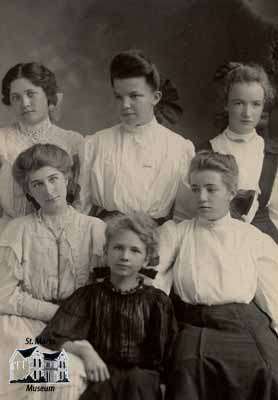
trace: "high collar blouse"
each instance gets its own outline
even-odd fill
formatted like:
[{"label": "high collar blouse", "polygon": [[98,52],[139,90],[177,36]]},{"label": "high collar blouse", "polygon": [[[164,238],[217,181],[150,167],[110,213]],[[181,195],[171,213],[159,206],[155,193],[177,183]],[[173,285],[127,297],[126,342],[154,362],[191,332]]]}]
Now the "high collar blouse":
[{"label": "high collar blouse", "polygon": [[144,211],[153,217],[158,218],[167,216],[173,204],[180,181],[186,182],[189,165],[194,153],[194,148],[192,143],[161,125],[154,118],[149,124],[132,128],[121,124],[99,132],[86,138],[83,158],[84,164],[82,169],[81,188],[81,207],[84,212],[88,213],[92,205],[97,205],[109,211],[117,210],[126,213],[134,209]]},{"label": "high collar blouse", "polygon": [[213,305],[231,303],[250,303],[254,297],[261,308],[272,318],[274,327],[278,334],[278,247],[271,238],[253,226],[232,218],[228,215],[214,223],[199,218],[177,224],[172,221],[165,223],[160,229],[160,263],[158,275],[154,284],[167,292],[173,282],[174,290],[185,303]]},{"label": "high collar blouse", "polygon": [[256,190],[259,194],[259,181],[262,169],[264,154],[264,142],[263,138],[259,136],[255,130],[247,135],[240,135],[233,132],[227,127],[221,134],[210,140],[213,150],[225,154],[233,154],[236,160],[239,168],[239,189],[250,190]]},{"label": "high collar blouse", "polygon": [[83,137],[78,133],[72,131],[68,131],[54,125],[50,121],[46,120],[46,124],[35,131],[29,130],[22,131],[19,124],[14,124],[13,126],[0,129],[0,211],[1,209],[4,217],[0,220],[0,232],[3,228],[1,225],[5,224],[7,220],[28,214],[32,209],[31,204],[27,201],[26,197],[21,188],[14,180],[12,174],[12,164],[20,153],[36,143],[51,143],[56,145],[67,151],[70,156],[79,153]]},{"label": "high collar blouse", "polygon": [[105,223],[97,218],[86,216],[69,207],[67,212],[63,219],[62,231],[59,237],[55,235],[39,212],[15,219],[8,224],[2,233],[0,239],[0,314],[8,314],[24,316],[45,321],[57,303],[71,295],[76,289],[89,283],[89,274],[97,264],[98,260],[103,254]]}]

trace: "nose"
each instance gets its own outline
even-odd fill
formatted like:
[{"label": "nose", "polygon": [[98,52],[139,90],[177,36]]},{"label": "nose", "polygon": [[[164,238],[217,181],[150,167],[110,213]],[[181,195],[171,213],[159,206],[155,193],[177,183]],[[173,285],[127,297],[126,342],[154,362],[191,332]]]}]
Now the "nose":
[{"label": "nose", "polygon": [[121,255],[121,260],[126,261],[129,259],[129,253],[128,249],[123,249]]},{"label": "nose", "polygon": [[246,104],[246,106],[245,104],[242,110],[242,113],[244,117],[249,117],[251,114],[252,108],[250,104]]},{"label": "nose", "polygon": [[27,95],[23,95],[22,98],[22,106],[24,107],[28,107],[30,104],[30,99]]},{"label": "nose", "polygon": [[208,197],[207,190],[203,189],[201,189],[199,193],[199,198],[200,202],[204,202],[207,201]]},{"label": "nose", "polygon": [[47,182],[45,182],[44,188],[45,192],[47,195],[51,195],[53,192],[53,185],[51,183]]},{"label": "nose", "polygon": [[123,109],[127,109],[130,108],[131,102],[130,103],[130,98],[127,96],[123,98],[122,101],[122,107]]}]

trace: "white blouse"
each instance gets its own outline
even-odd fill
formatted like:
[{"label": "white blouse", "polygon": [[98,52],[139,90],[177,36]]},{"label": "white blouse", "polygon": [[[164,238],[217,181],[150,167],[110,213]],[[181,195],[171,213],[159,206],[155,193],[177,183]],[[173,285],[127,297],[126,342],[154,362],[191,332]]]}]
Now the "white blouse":
[{"label": "white blouse", "polygon": [[226,128],[221,134],[210,140],[213,150],[223,154],[232,154],[236,159],[239,169],[239,177],[238,188],[245,190],[256,190],[256,195],[253,204],[248,214],[245,218],[246,222],[251,222],[258,208],[258,203],[257,199],[259,192],[260,194],[259,182],[262,170],[264,155],[264,141],[262,137],[258,135],[254,129],[250,134],[242,135],[235,133],[228,128]]},{"label": "white blouse", "polygon": [[44,321],[48,321],[54,314],[58,307],[55,302],[67,298],[77,289],[89,283],[89,276],[95,266],[98,266],[103,254],[103,248],[105,241],[105,223],[97,218],[86,216],[69,207],[67,213],[63,218],[62,232],[58,239],[38,212],[15,219],[8,224],[1,234],[0,243],[0,315],[16,315]]},{"label": "white blouse", "polygon": [[175,291],[183,301],[193,304],[204,304],[211,305],[235,302],[240,303],[250,303],[254,297],[259,306],[273,319],[273,326],[278,335],[278,247],[272,239],[253,226],[232,218],[229,215],[215,222],[209,222],[198,218],[177,224],[172,221],[165,223],[160,229],[161,242],[160,247],[160,258],[159,273],[155,280],[155,285],[168,293],[173,281]]},{"label": "white blouse", "polygon": [[87,214],[93,204],[101,207],[109,211],[117,210],[126,213],[134,209],[146,212],[154,218],[166,217],[170,211],[176,196],[180,182],[186,184],[188,168],[194,153],[194,148],[192,143],[161,125],[154,118],[150,123],[135,128],[131,128],[121,124],[99,132],[86,138],[85,142],[83,159],[84,163],[82,170],[80,185],[81,189],[81,210]]}]

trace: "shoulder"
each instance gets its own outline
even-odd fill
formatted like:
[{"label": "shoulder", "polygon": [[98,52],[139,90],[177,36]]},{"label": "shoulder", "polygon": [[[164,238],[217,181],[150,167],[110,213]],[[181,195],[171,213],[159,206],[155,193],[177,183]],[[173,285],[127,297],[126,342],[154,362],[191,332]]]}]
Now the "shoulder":
[{"label": "shoulder", "polygon": [[146,295],[147,300],[151,307],[152,308],[154,307],[155,309],[159,308],[162,312],[172,307],[172,303],[171,300],[167,294],[163,291],[153,286],[149,285],[144,285],[145,297]]},{"label": "shoulder", "polygon": [[188,139],[187,139],[183,136],[167,128],[160,124],[157,124],[160,131],[165,137],[167,137],[170,142],[174,143],[179,146],[182,146],[183,150],[185,148],[189,150],[190,151],[194,151],[194,146],[192,142]]},{"label": "shoulder", "polygon": [[105,143],[114,139],[116,135],[120,133],[120,126],[118,123],[117,125],[98,131],[95,133],[91,135],[89,135],[85,137],[85,141],[86,145],[94,144],[99,143]]},{"label": "shoulder", "polygon": [[[12,126],[2,127],[0,129],[0,141],[1,147],[5,145],[5,142],[8,142],[11,137],[11,135],[14,135],[16,131],[15,127],[11,125]],[[1,148],[0,150],[1,152]]]},{"label": "shoulder", "polygon": [[72,207],[72,213],[74,214],[75,218],[79,219],[80,223],[96,229],[104,230],[106,226],[105,222],[104,222],[100,219],[96,217],[86,215],[81,213],[77,210]]},{"label": "shoulder", "polygon": [[72,315],[77,315],[79,318],[86,317],[90,311],[91,303],[98,288],[98,284],[93,284],[87,285],[79,288],[70,296],[62,302],[60,307],[62,311]]},{"label": "shoulder", "polygon": [[224,131],[213,138],[209,140],[209,143],[212,148],[214,147],[212,146],[218,143],[222,143],[226,139],[226,135],[223,133],[226,131]]},{"label": "shoulder", "polygon": [[16,255],[19,261],[21,257],[25,248],[29,247],[28,243],[32,243],[36,238],[35,225],[35,221],[34,216],[32,214],[25,216],[16,218],[10,221],[5,227],[0,236],[0,247],[4,247],[12,249]]},{"label": "shoulder", "polygon": [[53,125],[53,129],[55,132],[55,133],[59,134],[59,135],[71,140],[73,142],[78,143],[83,141],[84,140],[83,136],[79,133],[75,131],[69,130],[64,129],[56,125]]}]

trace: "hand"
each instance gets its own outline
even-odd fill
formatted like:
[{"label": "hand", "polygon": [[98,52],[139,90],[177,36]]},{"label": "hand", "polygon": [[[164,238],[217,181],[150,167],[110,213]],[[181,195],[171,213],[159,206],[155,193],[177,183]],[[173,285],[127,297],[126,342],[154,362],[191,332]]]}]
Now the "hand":
[{"label": "hand", "polygon": [[93,382],[102,382],[110,378],[109,370],[108,370],[107,366],[94,349],[90,349],[92,350],[86,354],[83,358],[87,375],[88,380],[92,381]]}]

